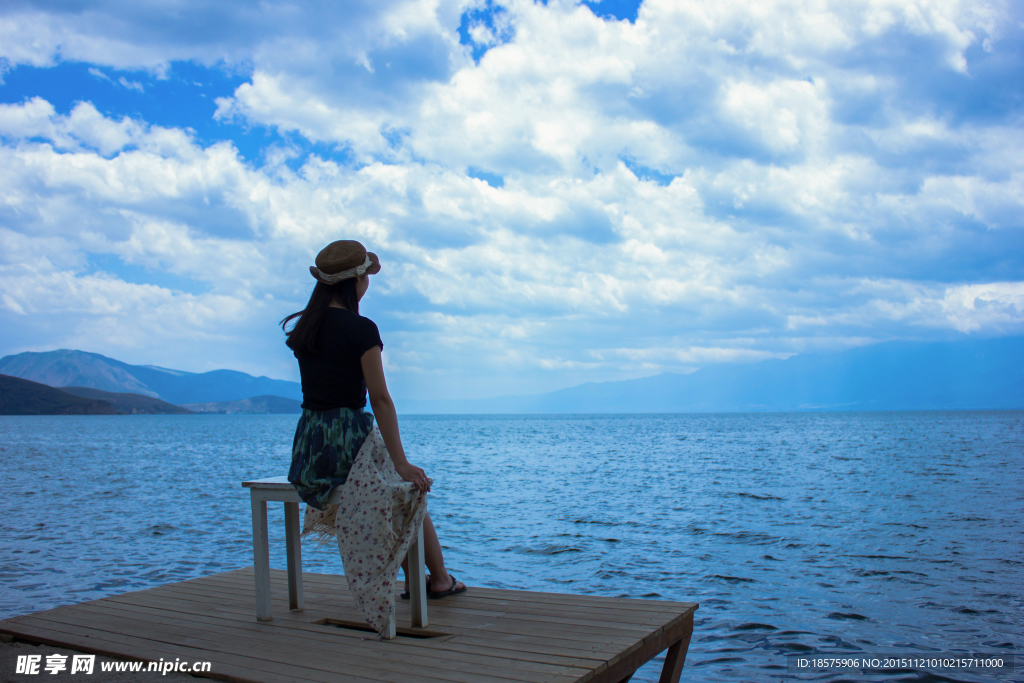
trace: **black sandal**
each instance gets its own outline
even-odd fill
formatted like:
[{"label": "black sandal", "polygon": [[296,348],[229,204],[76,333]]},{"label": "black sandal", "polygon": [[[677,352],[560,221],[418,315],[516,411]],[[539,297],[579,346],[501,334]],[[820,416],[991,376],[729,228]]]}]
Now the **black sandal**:
[{"label": "black sandal", "polygon": [[448,596],[461,593],[466,592],[467,588],[465,585],[458,589],[454,587],[459,583],[455,576],[449,571],[449,575],[452,580],[452,583],[450,588],[444,591],[431,591],[428,584],[428,589],[427,596],[431,599],[441,599]]}]

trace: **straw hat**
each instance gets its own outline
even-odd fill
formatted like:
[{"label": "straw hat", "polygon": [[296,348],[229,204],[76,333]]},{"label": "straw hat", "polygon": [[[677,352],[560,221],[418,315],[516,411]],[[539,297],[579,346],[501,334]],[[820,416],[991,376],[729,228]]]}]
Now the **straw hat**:
[{"label": "straw hat", "polygon": [[343,280],[368,274],[377,274],[380,270],[380,264],[377,255],[367,251],[363,245],[357,241],[351,240],[340,240],[331,243],[319,252],[315,260],[316,265],[310,267],[310,273],[320,282],[331,285]]}]

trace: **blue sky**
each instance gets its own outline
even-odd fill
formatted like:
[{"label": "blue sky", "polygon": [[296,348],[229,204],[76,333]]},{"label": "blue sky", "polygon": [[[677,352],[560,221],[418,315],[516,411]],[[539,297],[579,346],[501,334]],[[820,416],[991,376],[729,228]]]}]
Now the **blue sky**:
[{"label": "blue sky", "polygon": [[18,1],[0,7],[0,326],[0,354],[74,347],[132,362],[199,371],[226,367],[290,380],[298,374],[275,321],[302,307],[313,285],[307,269],[318,250],[333,239],[357,238],[380,255],[383,265],[362,307],[381,327],[391,392],[401,398],[481,397],[546,391],[585,382],[630,378],[901,339],[923,340],[1024,334],[1024,14],[1015,3],[875,0],[871,2],[672,0],[533,3],[430,0],[323,3],[108,2],[66,7]]}]

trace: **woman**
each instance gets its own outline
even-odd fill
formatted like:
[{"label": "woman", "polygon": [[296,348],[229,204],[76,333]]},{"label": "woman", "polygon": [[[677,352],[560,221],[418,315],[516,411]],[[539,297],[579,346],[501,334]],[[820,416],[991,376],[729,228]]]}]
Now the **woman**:
[{"label": "woman", "polygon": [[[395,407],[386,385],[381,358],[382,344],[376,324],[359,314],[359,302],[369,287],[369,276],[380,271],[379,259],[354,240],[333,241],[319,253],[310,272],[318,280],[306,308],[285,318],[281,323],[287,335],[286,342],[298,360],[303,394],[302,413],[296,429],[289,479],[307,505],[306,532],[312,529],[332,537],[331,525],[343,529],[344,520],[329,515],[325,522],[317,511],[327,510],[332,488],[345,484],[358,454],[369,452],[367,441],[382,437],[391,465],[403,481],[412,482],[422,495],[429,491],[431,482],[423,470],[408,461],[402,446]],[[427,589],[429,598],[438,599],[466,591],[466,587],[445,569],[441,546],[428,513],[423,518],[424,556],[429,571]],[[364,411],[368,392],[372,414]],[[288,322],[298,319],[291,331],[286,329]],[[408,578],[407,557],[401,564]],[[376,418],[380,436],[373,433]]]}]

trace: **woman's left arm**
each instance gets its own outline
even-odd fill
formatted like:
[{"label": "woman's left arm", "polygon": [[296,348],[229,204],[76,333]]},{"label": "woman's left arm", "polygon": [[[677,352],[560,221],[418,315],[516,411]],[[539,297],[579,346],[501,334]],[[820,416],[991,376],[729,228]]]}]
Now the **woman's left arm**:
[{"label": "woman's left arm", "polygon": [[403,480],[413,482],[420,490],[430,491],[430,481],[422,469],[408,462],[400,438],[396,409],[388,391],[384,375],[380,346],[373,346],[361,356],[361,365],[369,396],[372,411],[396,470]]}]

